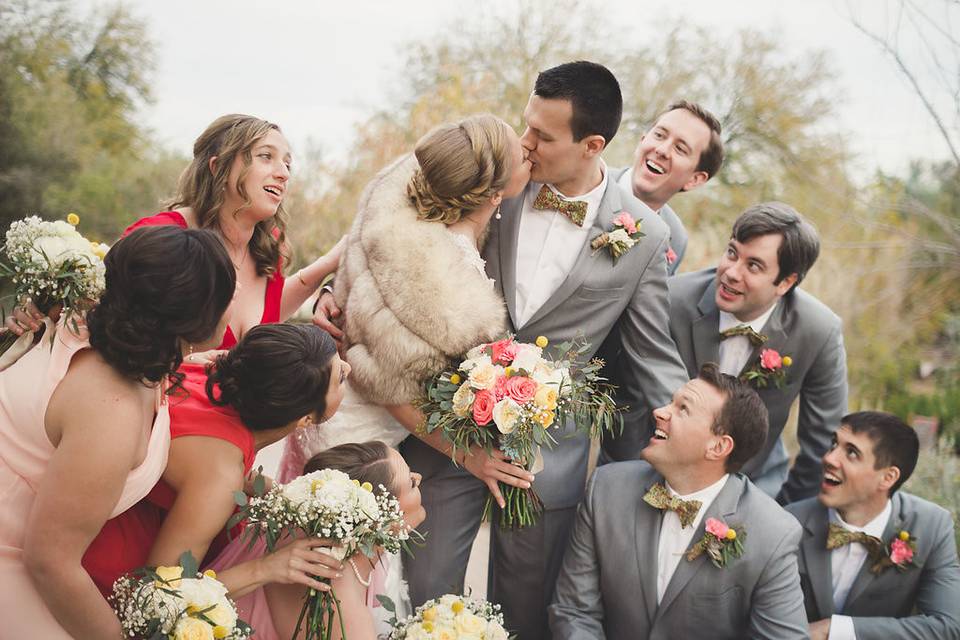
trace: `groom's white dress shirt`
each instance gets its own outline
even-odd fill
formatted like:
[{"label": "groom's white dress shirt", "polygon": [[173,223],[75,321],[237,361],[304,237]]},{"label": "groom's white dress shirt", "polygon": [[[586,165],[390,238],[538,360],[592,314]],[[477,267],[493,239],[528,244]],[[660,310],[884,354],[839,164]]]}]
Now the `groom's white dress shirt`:
[{"label": "groom's white dress shirt", "polygon": [[730,474],[725,474],[715,483],[689,495],[679,495],[665,482],[666,487],[671,496],[677,496],[683,500],[697,500],[702,503],[693,522],[686,527],[681,527],[680,517],[673,510],[664,510],[659,539],[658,548],[657,600],[659,604],[679,563],[689,548],[693,537],[706,511],[723,488]]},{"label": "groom's white dress shirt", "polygon": [[[834,610],[838,611],[842,609],[855,580],[868,556],[867,549],[860,543],[853,542],[831,551],[831,567]],[[835,509],[828,509],[829,520],[838,524],[850,531],[863,533],[881,539],[892,512],[892,505],[889,499],[881,513],[862,528],[846,523]],[[843,615],[832,615],[828,640],[855,640],[856,637],[852,617]]]},{"label": "groom's white dress shirt", "polygon": [[[732,336],[721,340],[719,348],[720,372],[734,376],[738,376],[753,351],[753,346],[747,336]],[[778,304],[776,303],[760,316],[749,322],[743,322],[737,319],[733,314],[723,311],[719,311],[719,332],[744,324],[749,326],[758,333],[762,333],[762,329]]]},{"label": "groom's white dress shirt", "polygon": [[542,185],[533,182],[523,202],[519,227],[516,263],[516,328],[521,329],[560,286],[571,271],[590,232],[606,189],[608,172],[605,163],[601,160],[600,164],[603,175],[601,182],[588,193],[574,197],[567,197],[552,187],[548,185],[561,200],[586,201],[587,209],[583,224],[579,227],[565,216],[555,211],[533,209],[533,203]]}]

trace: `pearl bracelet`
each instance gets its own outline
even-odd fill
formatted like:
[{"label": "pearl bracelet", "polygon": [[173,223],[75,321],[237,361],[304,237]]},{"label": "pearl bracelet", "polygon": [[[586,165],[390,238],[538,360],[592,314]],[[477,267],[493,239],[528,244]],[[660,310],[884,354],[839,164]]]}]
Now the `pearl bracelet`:
[{"label": "pearl bracelet", "polygon": [[370,575],[365,581],[361,576],[354,562],[353,558],[349,558],[348,561],[352,569],[355,576],[362,586],[366,587],[370,586],[371,582]]}]

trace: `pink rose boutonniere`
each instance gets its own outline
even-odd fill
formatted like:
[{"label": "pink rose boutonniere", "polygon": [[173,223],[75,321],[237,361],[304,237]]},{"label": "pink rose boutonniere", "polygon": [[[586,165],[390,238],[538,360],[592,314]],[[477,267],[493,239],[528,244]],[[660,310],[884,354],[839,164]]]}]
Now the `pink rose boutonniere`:
[{"label": "pink rose boutonniere", "polygon": [[628,211],[622,211],[613,219],[613,228],[608,232],[604,232],[594,238],[591,242],[594,256],[600,249],[607,247],[614,261],[614,262],[631,248],[645,235],[640,229],[640,225]]},{"label": "pink rose boutonniere", "polygon": [[882,551],[870,569],[872,573],[877,574],[892,566],[901,571],[905,571],[912,565],[917,546],[916,539],[906,530],[901,530]]},{"label": "pink rose boutonniere", "polygon": [[793,365],[791,356],[782,355],[774,349],[766,348],[761,351],[759,359],[756,364],[741,375],[741,380],[748,382],[754,382],[758,388],[764,388],[771,383],[779,389],[785,385],[786,374],[785,369]]},{"label": "pink rose boutonniere", "polygon": [[747,535],[743,528],[730,527],[721,520],[714,518],[707,518],[705,525],[705,534],[687,553],[685,558],[689,561],[693,561],[701,555],[706,552],[714,566],[721,568],[725,567],[732,558],[738,558],[742,556],[744,550],[743,543]]},{"label": "pink rose boutonniere", "polygon": [[678,257],[676,253],[672,248],[673,247],[668,246],[666,250],[666,260],[669,265],[673,265],[676,261]]}]

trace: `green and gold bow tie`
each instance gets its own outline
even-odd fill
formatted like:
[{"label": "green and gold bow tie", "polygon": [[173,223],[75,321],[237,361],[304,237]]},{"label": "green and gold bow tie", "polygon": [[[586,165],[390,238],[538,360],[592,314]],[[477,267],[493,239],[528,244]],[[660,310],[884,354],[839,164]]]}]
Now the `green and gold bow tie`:
[{"label": "green and gold bow tie", "polygon": [[855,532],[847,529],[835,522],[830,522],[826,543],[826,549],[832,550],[854,542],[862,544],[866,549],[872,558],[883,552],[883,543],[880,539],[862,532]]},{"label": "green and gold bow tie", "polygon": [[692,524],[696,517],[702,504],[699,500],[683,500],[676,496],[671,494],[662,483],[655,483],[642,498],[646,503],[660,510],[670,510],[675,512],[680,520],[682,529]]},{"label": "green and gold bow tie", "polygon": [[768,337],[755,331],[752,327],[746,324],[741,324],[720,332],[720,336],[721,340],[736,336],[746,336],[753,346],[759,346],[767,342]]},{"label": "green and gold bow tie", "polygon": [[545,183],[537,195],[533,204],[533,208],[539,210],[554,210],[565,216],[579,226],[582,226],[587,212],[587,201],[563,200],[552,190]]}]

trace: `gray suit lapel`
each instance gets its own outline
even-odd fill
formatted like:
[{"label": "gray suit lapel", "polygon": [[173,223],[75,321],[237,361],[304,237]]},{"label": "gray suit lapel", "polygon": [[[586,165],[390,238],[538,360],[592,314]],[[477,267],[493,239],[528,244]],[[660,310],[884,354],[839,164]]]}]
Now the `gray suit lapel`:
[{"label": "gray suit lapel", "polygon": [[643,600],[649,625],[651,625],[656,616],[658,606],[657,599],[658,549],[663,512],[643,502],[642,498],[655,482],[662,482],[662,478],[658,478],[643,488],[640,503],[637,507],[637,513],[635,525],[635,539],[637,543],[637,559]]},{"label": "gray suit lapel", "polygon": [[519,229],[523,203],[530,185],[528,184],[527,188],[517,197],[504,201],[501,207],[501,219],[493,222],[498,226],[496,238],[499,246],[495,247],[498,271],[497,284],[506,303],[512,326],[517,328],[516,293],[516,264]]},{"label": "gray suit lapel", "polygon": [[811,512],[804,525],[805,530],[803,539],[800,546],[817,609],[820,614],[820,619],[830,617],[833,613],[833,598],[831,553],[826,548],[826,536],[828,528],[828,510],[818,504]]},{"label": "gray suit lapel", "polygon": [[[739,522],[731,522],[729,518],[735,515],[741,494],[744,488],[744,480],[741,476],[731,475],[725,485],[711,505],[707,509],[692,539],[688,549],[701,540],[705,532],[705,523],[708,518],[719,518],[729,525],[743,524]],[[680,561],[667,587],[657,612],[658,618],[665,613],[695,575],[706,565],[711,569],[715,569],[710,563],[708,556],[704,553],[694,560],[689,562],[684,556]]]},{"label": "gray suit lapel", "polygon": [[695,370],[707,362],[719,363],[719,347],[720,343],[719,330],[719,311],[715,302],[716,283],[714,279],[706,288],[698,304],[698,309],[701,315],[692,325],[692,332],[693,346],[696,364]]},{"label": "gray suit lapel", "polygon": [[772,348],[779,352],[782,355],[789,355],[783,352],[787,336],[783,328],[783,318],[786,311],[787,302],[782,299],[771,314],[760,333],[766,335],[768,339],[764,344],[755,346],[751,352],[750,356],[744,365],[741,370],[740,375],[752,368],[759,362],[760,355],[763,349]]},{"label": "gray suit lapel", "polygon": [[[868,556],[864,561],[844,603],[844,610],[866,591],[879,576],[871,572],[872,559]],[[905,521],[902,511],[902,500],[897,492],[891,500],[891,515],[881,538],[886,547],[895,535],[902,529]],[[894,567],[888,567],[885,571],[898,571]]]},{"label": "gray suit lapel", "polygon": [[[608,180],[604,195],[599,206],[597,215],[581,249],[580,253],[571,270],[559,287],[533,315],[524,326],[530,326],[553,311],[558,306],[573,294],[597,263],[605,257],[599,252],[594,256],[590,244],[593,238],[602,232],[611,228],[614,215],[620,211],[622,207],[619,190],[611,176]],[[516,246],[514,246],[512,255],[516,256]]]}]

